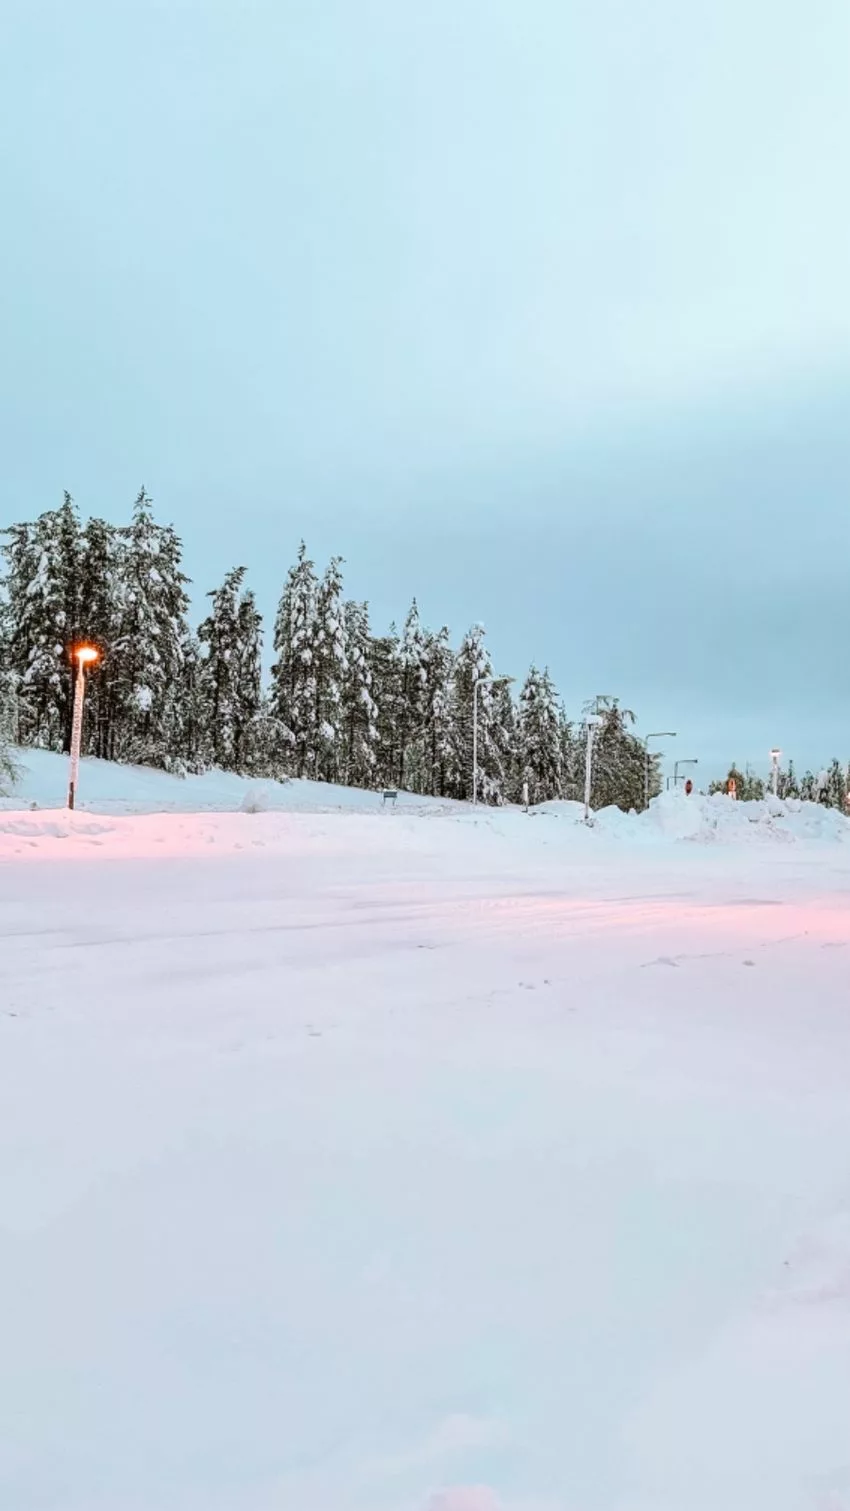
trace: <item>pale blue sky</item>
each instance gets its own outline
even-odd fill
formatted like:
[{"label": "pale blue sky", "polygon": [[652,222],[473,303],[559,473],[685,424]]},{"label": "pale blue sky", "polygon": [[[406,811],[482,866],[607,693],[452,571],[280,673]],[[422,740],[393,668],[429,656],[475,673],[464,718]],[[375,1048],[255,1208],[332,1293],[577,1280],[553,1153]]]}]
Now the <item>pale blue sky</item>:
[{"label": "pale blue sky", "polygon": [[850,413],[849,6],[846,0],[643,0],[72,0],[5,0],[0,9],[2,352],[0,387],[0,513],[11,519],[53,504],[68,486],[84,511],[120,517],[142,481],[181,531],[198,595],[242,559],[268,613],[302,533],[318,560],[339,549],[352,593],[370,598],[377,627],[403,614],[414,592],[430,623],[485,621],[500,668],[521,675],[532,657],[549,663],[571,708],[597,692],[621,694],[648,728],[678,728],[678,754],[761,762],[774,741],[804,761],[850,753]]}]

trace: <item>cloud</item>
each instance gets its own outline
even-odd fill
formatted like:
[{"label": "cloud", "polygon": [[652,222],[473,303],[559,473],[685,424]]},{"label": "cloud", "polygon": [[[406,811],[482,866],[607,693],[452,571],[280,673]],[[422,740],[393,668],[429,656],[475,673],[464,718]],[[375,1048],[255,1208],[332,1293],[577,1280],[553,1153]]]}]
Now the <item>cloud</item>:
[{"label": "cloud", "polygon": [[385,1475],[401,1474],[413,1469],[426,1468],[454,1455],[496,1446],[504,1443],[506,1436],[504,1426],[493,1419],[458,1413],[443,1418],[421,1442],[398,1454],[380,1459],[369,1466],[372,1472]]},{"label": "cloud", "polygon": [[426,1506],[426,1511],[506,1511],[505,1507],[492,1490],[483,1486],[469,1486],[445,1490],[432,1497]]},{"label": "cloud", "polygon": [[534,1499],[524,1499],[505,1502],[489,1487],[480,1485],[447,1488],[432,1496],[422,1511],[564,1511],[564,1507]]}]

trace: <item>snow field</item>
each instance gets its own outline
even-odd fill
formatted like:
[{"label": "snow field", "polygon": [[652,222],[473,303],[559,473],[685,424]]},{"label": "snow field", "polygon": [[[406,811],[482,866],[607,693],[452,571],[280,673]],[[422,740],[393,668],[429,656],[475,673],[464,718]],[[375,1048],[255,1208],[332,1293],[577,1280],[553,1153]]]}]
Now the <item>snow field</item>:
[{"label": "snow field", "polygon": [[[154,778],[124,770],[102,797],[89,762],[82,776],[90,812],[10,811],[0,818],[0,1292],[6,1299],[0,1366],[0,1506],[22,1511],[704,1511],[846,1511],[850,1504],[850,1100],[847,1096],[850,858],[832,818],[764,806],[752,824],[729,804],[661,802],[645,820],[602,814],[591,831],[556,813],[383,810],[373,793],[326,812],[335,793],[275,792],[301,809],[240,812],[246,783],[198,778],[197,811],[154,812]],[[53,805],[61,763],[48,757],[23,792]],[[162,777],[158,801],[177,804],[190,787]],[[225,787],[229,813],[206,805]]]}]

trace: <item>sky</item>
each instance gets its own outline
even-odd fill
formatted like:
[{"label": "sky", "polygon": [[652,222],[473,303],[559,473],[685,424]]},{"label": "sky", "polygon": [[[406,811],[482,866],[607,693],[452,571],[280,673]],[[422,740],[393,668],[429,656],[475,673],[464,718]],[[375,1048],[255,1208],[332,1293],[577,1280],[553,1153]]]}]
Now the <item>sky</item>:
[{"label": "sky", "polygon": [[197,604],[230,565],[245,562],[263,610],[270,616],[302,535],[318,565],[341,553],[350,595],[369,599],[376,629],[403,617],[414,594],[428,624],[484,622],[498,670],[521,677],[532,660],[549,666],[571,712],[601,692],[636,710],[639,731],[676,729],[668,750],[712,773],[735,759],[764,769],[776,743],[803,766],[850,755],[850,679],[846,641],[850,547],[850,97],[848,0],[643,0],[82,0],[5,0],[0,10],[0,196],[0,513],[7,522],[53,506],[68,487],[83,511],[121,520],[142,483],[181,534]]}]

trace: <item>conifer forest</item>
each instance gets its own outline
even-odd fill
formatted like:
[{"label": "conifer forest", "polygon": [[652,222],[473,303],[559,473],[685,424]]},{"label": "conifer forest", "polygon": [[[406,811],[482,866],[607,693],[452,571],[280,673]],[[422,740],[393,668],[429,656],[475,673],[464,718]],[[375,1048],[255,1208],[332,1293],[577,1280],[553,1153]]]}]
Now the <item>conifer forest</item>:
[{"label": "conifer forest", "polygon": [[[613,698],[595,700],[570,718],[545,664],[531,666],[521,683],[493,666],[483,627],[475,623],[455,641],[447,627],[424,624],[414,598],[401,626],[372,627],[368,603],[347,598],[340,556],[318,568],[302,543],[284,581],[265,655],[263,622],[242,564],[204,595],[202,616],[193,627],[182,543],[172,526],[157,522],[151,497],[142,488],[125,525],[82,517],[68,492],[59,507],[5,529],[0,614],[0,765],[9,772],[9,745],[69,749],[73,701],[72,648],[84,639],[100,652],[87,686],[83,753],[114,761],[157,766],[178,774],[217,768],[255,777],[312,780],[465,800],[472,798],[473,699],[477,700],[478,798],[490,804],[583,797],[587,714],[595,714],[592,806],[643,807],[646,753],[633,728],[635,715]],[[845,806],[848,772],[836,761],[818,776],[781,773],[781,793]],[[741,796],[763,796],[761,780],[731,768]],[[650,755],[650,796],[661,790],[660,757]]]}]

